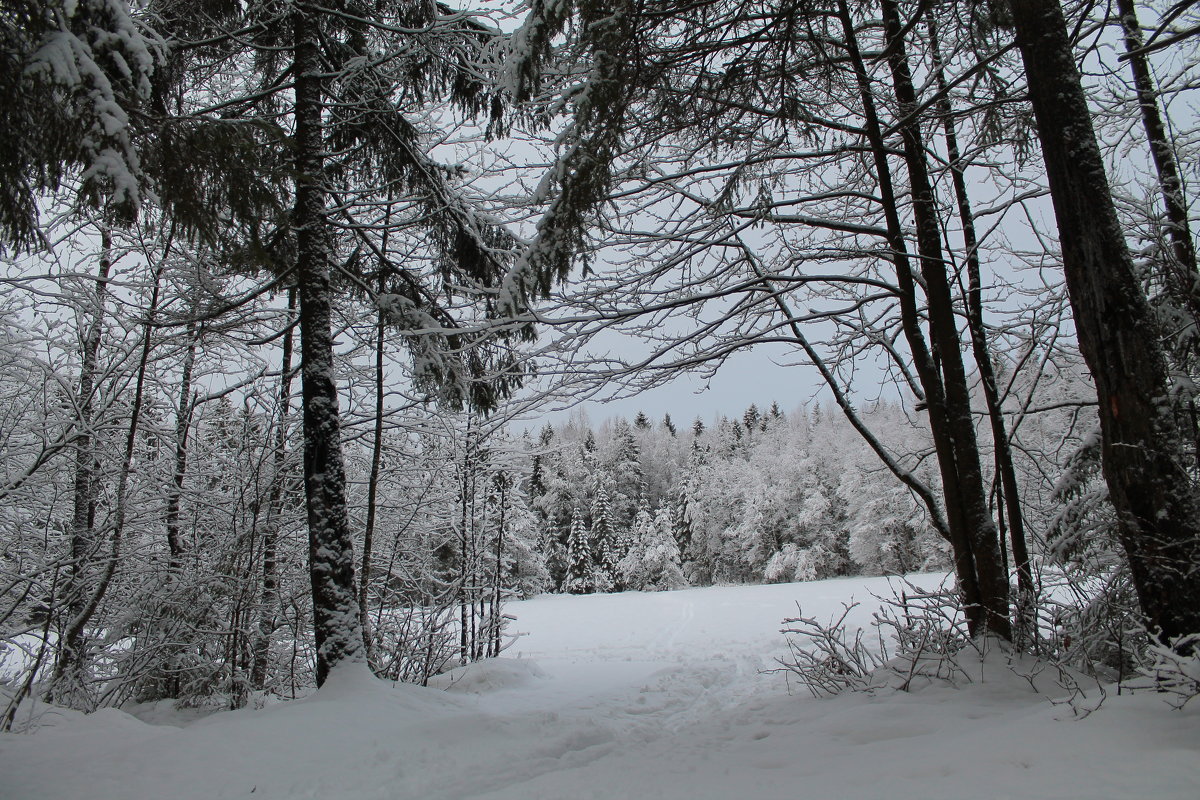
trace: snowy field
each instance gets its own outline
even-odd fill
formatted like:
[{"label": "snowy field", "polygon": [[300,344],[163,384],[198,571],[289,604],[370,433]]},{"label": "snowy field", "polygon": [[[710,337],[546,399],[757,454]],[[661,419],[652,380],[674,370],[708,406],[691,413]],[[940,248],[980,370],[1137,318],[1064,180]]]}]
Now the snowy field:
[{"label": "snowy field", "polygon": [[263,709],[221,713],[188,723],[167,712],[143,717],[174,724],[149,724],[121,711],[105,710],[87,717],[54,709],[42,714],[36,735],[0,735],[0,798],[7,800],[242,798],[503,798],[581,800],[585,798],[923,798],[1141,798],[1193,800],[1200,797],[1200,706],[1175,712],[1153,694],[1108,696],[1099,710],[1079,720],[1000,664],[988,662],[983,681],[960,689],[937,686],[910,693],[853,694],[819,701],[778,674],[764,674],[786,650],[779,623],[802,603],[805,615],[826,619],[851,598],[871,602],[870,591],[887,592],[883,579],[848,579],[802,584],[696,589],[669,593],[542,597],[509,606],[523,635],[502,659],[444,676],[440,688],[390,687],[358,671],[337,674],[316,696]]}]

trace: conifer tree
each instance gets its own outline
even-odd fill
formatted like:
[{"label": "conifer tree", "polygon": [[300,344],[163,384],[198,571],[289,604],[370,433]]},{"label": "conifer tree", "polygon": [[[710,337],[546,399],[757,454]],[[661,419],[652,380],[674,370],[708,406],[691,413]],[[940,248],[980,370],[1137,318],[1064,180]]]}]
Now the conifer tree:
[{"label": "conifer tree", "polygon": [[[627,530],[632,523],[639,499],[645,494],[645,477],[643,473],[640,449],[634,431],[624,419],[618,419],[612,428],[603,463],[599,465],[607,491],[607,503],[612,524],[615,530]],[[639,428],[639,432],[645,435],[648,430]]]},{"label": "conifer tree", "polygon": [[[371,291],[369,281],[353,284],[373,299],[385,324],[400,332],[414,358],[416,386],[453,408],[489,409],[520,380],[470,335],[458,332],[459,320],[447,308],[453,302],[458,313],[494,313],[495,305],[454,302],[455,287],[497,285],[503,275],[513,240],[473,210],[455,183],[455,173],[429,158],[420,128],[410,119],[423,102],[441,98],[459,115],[471,116],[496,109],[472,57],[495,32],[446,7],[429,4],[365,4],[356,0],[335,11],[297,4],[286,12],[287,32],[257,23],[266,9],[256,4],[223,8],[224,48],[230,60],[253,54],[263,68],[241,99],[220,104],[225,113],[265,131],[282,108],[295,123],[290,142],[261,138],[258,147],[279,152],[294,179],[290,228],[276,235],[294,249],[293,269],[299,296],[300,360],[310,563],[319,684],[337,662],[360,659],[363,647],[360,617],[350,618],[347,603],[358,604],[342,449],[332,326],[340,275],[353,275],[362,253],[370,253],[384,291]],[[433,269],[422,273],[418,263],[395,263],[385,250],[386,237],[417,229],[432,246]],[[290,99],[278,95],[287,75],[295,86]],[[277,175],[259,175],[261,181],[276,181]]]},{"label": "conifer tree", "polygon": [[745,412],[743,416],[743,420],[747,433],[752,435],[758,427],[761,420],[761,416],[756,404],[751,404]]},{"label": "conifer tree", "polygon": [[595,590],[594,558],[587,528],[581,511],[577,506],[572,514],[567,550],[567,568],[563,586],[564,590],[572,594],[587,594]]},{"label": "conifer tree", "polygon": [[682,588],[688,585],[682,570],[679,549],[672,531],[674,523],[674,515],[669,506],[663,505],[653,516],[646,507],[639,511],[633,532],[630,550],[616,567],[626,583],[626,588],[644,591],[659,591]]},{"label": "conifer tree", "polygon": [[0,37],[0,243],[29,247],[45,243],[39,224],[39,195],[70,183],[83,204],[98,210],[108,223],[133,221],[144,199],[145,180],[140,149],[144,143],[146,107],[150,104],[153,78],[164,57],[161,42],[137,20],[128,3],[115,0],[16,0],[6,3]]},{"label": "conifer tree", "polygon": [[605,592],[619,589],[619,576],[615,565],[619,559],[618,552],[618,534],[613,521],[609,493],[601,484],[596,491],[592,509],[592,522],[589,537],[593,561],[594,591]]},{"label": "conifer tree", "polygon": [[669,413],[665,414],[664,415],[662,423],[663,427],[673,439],[677,436],[677,431],[675,426],[672,421]]}]

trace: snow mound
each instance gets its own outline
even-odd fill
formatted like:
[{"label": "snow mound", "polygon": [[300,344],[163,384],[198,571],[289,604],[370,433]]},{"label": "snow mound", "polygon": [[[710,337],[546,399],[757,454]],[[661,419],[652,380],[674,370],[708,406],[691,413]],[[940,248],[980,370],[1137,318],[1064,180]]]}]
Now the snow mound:
[{"label": "snow mound", "polygon": [[529,688],[539,681],[547,679],[547,675],[534,661],[527,659],[493,658],[463,666],[434,677],[429,680],[429,686],[453,692],[476,694],[516,688]]}]

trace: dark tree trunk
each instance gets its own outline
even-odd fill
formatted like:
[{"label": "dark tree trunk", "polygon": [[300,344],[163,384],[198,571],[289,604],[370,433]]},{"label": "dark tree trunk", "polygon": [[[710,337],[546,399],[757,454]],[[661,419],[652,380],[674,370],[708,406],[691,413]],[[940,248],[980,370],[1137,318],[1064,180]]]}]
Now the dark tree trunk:
[{"label": "dark tree trunk", "polygon": [[1185,467],[1181,433],[1173,415],[1166,363],[1152,311],[1144,296],[1115,211],[1062,10],[1056,0],[1013,0],[1017,42],[1021,48],[1059,230],[1066,280],[1081,350],[1097,386],[1102,437],[1103,471],[1117,515],[1119,536],[1129,559],[1134,584],[1149,628],[1165,641],[1200,630],[1200,515],[1194,485]]},{"label": "dark tree trunk", "polygon": [[1034,590],[1023,517],[1011,446],[1003,413],[1000,395],[988,348],[983,314],[981,268],[973,214],[967,189],[964,164],[960,152],[952,107],[942,66],[936,23],[930,10],[927,20],[935,76],[939,93],[938,111],[941,116],[948,158],[964,242],[968,284],[966,295],[967,317],[973,352],[984,394],[994,446],[996,469],[1000,480],[1003,505],[1000,522],[1003,526],[1003,510],[1007,511],[1010,539],[1018,582],[1020,617],[1023,621],[1031,609]]},{"label": "dark tree trunk", "polygon": [[471,601],[468,589],[468,572],[469,568],[468,549],[469,545],[468,526],[470,520],[468,515],[469,503],[469,472],[472,467],[470,455],[470,417],[468,417],[466,442],[464,449],[461,482],[459,578],[456,589],[459,608],[459,630],[460,664],[468,664],[470,652],[469,623],[470,623],[468,607]]},{"label": "dark tree trunk", "polygon": [[[369,614],[370,581],[373,540],[377,517],[378,487],[381,469],[383,441],[385,394],[384,348],[386,327],[384,313],[381,308],[377,323],[375,349],[375,413],[373,433],[371,465],[368,481],[368,490],[359,591],[359,613],[368,659],[372,658],[372,641]],[[385,274],[381,264],[378,287],[380,294],[386,289]]]},{"label": "dark tree trunk", "polygon": [[913,86],[903,38],[904,30],[895,0],[881,0],[889,64],[902,122],[899,126],[909,178],[921,273],[924,278],[931,339],[940,364],[947,424],[959,487],[965,535],[971,549],[987,630],[1011,640],[1008,577],[1002,561],[998,533],[988,508],[968,388],[946,263],[943,256],[937,208],[925,158],[925,149],[919,125],[918,102]]},{"label": "dark tree trunk", "polygon": [[330,280],[332,247],[326,207],[328,190],[325,183],[322,70],[318,27],[311,10],[296,6],[292,15],[294,41],[296,206],[294,220],[297,236],[296,274],[299,288],[304,446],[304,473],[309,533],[309,561],[317,654],[316,679],[319,687],[337,664],[363,658],[363,638],[358,613],[353,551],[345,493],[345,475],[341,449],[338,395],[334,375]]},{"label": "dark tree trunk", "polygon": [[501,617],[503,553],[507,505],[507,492],[509,484],[507,473],[503,472],[498,473],[496,479],[499,496],[499,509],[495,558],[494,581],[490,616],[491,624],[489,657],[498,657],[501,650]]},{"label": "dark tree trunk", "polygon": [[896,274],[903,330],[925,397],[938,463],[946,509],[946,524],[954,556],[956,574],[969,629],[973,635],[989,628],[984,590],[979,581],[973,543],[978,536],[971,533],[971,503],[965,495],[967,490],[960,477],[952,421],[938,360],[927,344],[920,327],[921,319],[916,302],[917,292],[894,189],[887,149],[872,93],[871,81],[857,43],[853,21],[845,0],[839,0],[838,9],[848,54],[855,73],[865,118],[865,129],[870,145],[886,223],[887,240]]},{"label": "dark tree trunk", "polygon": [[1166,212],[1168,237],[1171,243],[1174,259],[1169,277],[1172,293],[1184,302],[1193,319],[1200,320],[1200,286],[1198,280],[1196,255],[1188,220],[1187,205],[1177,163],[1158,104],[1158,94],[1151,75],[1146,54],[1139,51],[1143,43],[1134,0],[1117,0],[1130,67],[1133,74],[1143,125],[1146,132]]}]

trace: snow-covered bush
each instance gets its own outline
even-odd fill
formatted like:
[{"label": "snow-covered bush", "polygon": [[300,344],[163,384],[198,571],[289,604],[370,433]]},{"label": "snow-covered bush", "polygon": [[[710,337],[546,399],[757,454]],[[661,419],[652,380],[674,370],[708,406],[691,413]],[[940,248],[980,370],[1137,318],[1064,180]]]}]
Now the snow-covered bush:
[{"label": "snow-covered bush", "polygon": [[871,676],[884,662],[883,647],[874,648],[863,642],[864,631],[860,628],[848,631],[845,620],[858,603],[844,605],[842,614],[828,623],[822,623],[813,618],[800,616],[785,619],[783,633],[788,636],[789,658],[779,660],[780,669],[797,678],[816,697],[837,695],[844,691],[865,689],[870,684]]},{"label": "snow-covered bush", "polygon": [[949,590],[926,591],[905,582],[902,589],[885,598],[879,598],[881,605],[868,629],[848,626],[846,620],[858,603],[846,604],[841,614],[827,623],[801,616],[785,619],[783,633],[788,637],[789,657],[779,660],[779,669],[795,677],[817,697],[837,695],[847,690],[859,691],[886,688],[907,691],[915,687],[915,681],[953,683],[971,679],[958,660],[961,651],[983,647],[969,637],[957,593]]},{"label": "snow-covered bush", "polygon": [[1176,638],[1169,646],[1152,641],[1148,649],[1149,664],[1140,671],[1152,681],[1151,688],[1169,695],[1169,703],[1180,710],[1190,701],[1200,695],[1200,633]]}]

